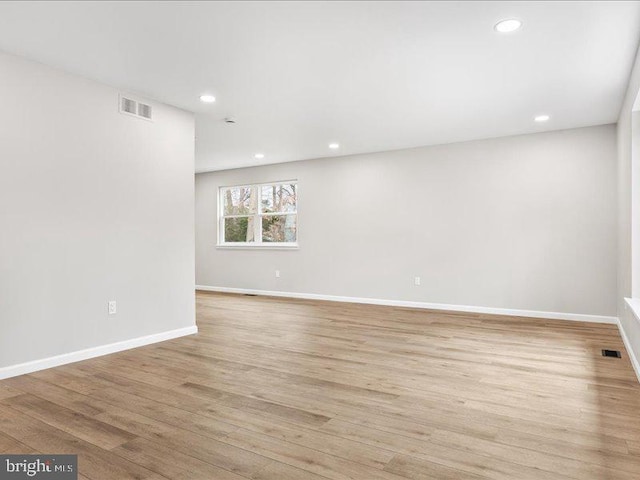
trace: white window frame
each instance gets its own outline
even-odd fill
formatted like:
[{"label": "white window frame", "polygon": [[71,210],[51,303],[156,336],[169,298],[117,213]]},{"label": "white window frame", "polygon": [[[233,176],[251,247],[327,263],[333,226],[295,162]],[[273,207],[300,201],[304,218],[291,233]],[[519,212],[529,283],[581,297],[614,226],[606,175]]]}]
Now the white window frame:
[{"label": "white window frame", "polygon": [[[217,196],[218,207],[217,212],[218,217],[217,222],[217,242],[216,247],[223,249],[281,249],[286,250],[299,248],[299,237],[300,233],[299,228],[299,185],[297,180],[279,180],[270,182],[219,186]],[[264,186],[283,185],[284,184],[296,184],[296,210],[292,212],[280,212],[266,213],[260,212],[261,202],[261,188]],[[262,219],[264,216],[283,215],[291,215],[296,214],[296,242],[262,242]],[[257,197],[257,210],[255,214],[249,215],[224,215],[224,202],[223,193],[226,189],[240,187],[251,188]],[[254,217],[256,221],[253,222],[254,234],[255,242],[225,242],[225,227],[224,222],[225,218],[244,217]]]}]

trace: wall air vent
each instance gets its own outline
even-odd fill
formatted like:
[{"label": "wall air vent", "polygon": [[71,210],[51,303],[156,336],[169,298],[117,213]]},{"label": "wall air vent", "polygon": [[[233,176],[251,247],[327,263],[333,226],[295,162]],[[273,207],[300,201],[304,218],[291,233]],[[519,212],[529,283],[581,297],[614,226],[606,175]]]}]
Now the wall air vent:
[{"label": "wall air vent", "polygon": [[125,97],[121,97],[121,112],[137,115],[137,102],[131,99]]},{"label": "wall air vent", "polygon": [[121,95],[119,98],[119,109],[120,113],[133,116],[144,119],[148,120],[152,120],[152,107],[148,104]]},{"label": "wall air vent", "polygon": [[138,103],[138,108],[137,113],[138,115],[147,119],[151,119],[152,110],[152,106],[142,103]]}]

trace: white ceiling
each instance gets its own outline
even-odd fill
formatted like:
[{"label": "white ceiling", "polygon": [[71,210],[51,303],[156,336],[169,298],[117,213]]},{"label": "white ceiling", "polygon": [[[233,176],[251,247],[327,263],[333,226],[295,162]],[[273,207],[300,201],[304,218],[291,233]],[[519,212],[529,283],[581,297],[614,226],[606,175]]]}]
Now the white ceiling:
[{"label": "white ceiling", "polygon": [[[20,55],[196,112],[197,116],[197,172],[336,155],[351,154],[616,122],[640,35],[640,2],[398,2],[84,2],[0,2],[0,50]],[[522,30],[501,36],[492,29],[497,20],[514,16],[524,21]],[[205,106],[197,98],[203,93],[213,93],[218,101]],[[553,116],[547,124],[534,124],[533,116],[544,112]],[[228,115],[238,120],[232,127],[222,121]],[[337,153],[328,149],[329,142],[341,143]],[[266,155],[261,161],[253,157],[258,151]]]}]

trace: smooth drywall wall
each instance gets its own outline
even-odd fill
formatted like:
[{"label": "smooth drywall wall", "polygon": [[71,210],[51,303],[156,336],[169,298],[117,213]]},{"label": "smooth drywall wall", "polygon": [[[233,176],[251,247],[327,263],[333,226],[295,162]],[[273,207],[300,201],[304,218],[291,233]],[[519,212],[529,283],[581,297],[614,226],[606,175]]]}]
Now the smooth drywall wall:
[{"label": "smooth drywall wall", "polygon": [[[151,122],[118,113],[118,90],[17,57],[0,54],[0,368],[194,325],[194,121],[191,113],[151,101],[155,118]],[[108,315],[109,300],[117,300],[117,315]]]},{"label": "smooth drywall wall", "polygon": [[[632,170],[632,114],[634,103],[640,89],[640,49],[636,59],[618,121],[617,135],[618,193],[618,291],[617,299],[618,315],[631,354],[635,356],[636,362],[640,359],[640,322],[636,316],[626,305],[625,298],[632,297],[633,293],[632,289],[636,290],[636,299],[640,288],[632,287],[632,273],[633,269],[632,250],[632,241],[639,242],[640,238],[632,239],[632,214],[637,219],[640,214],[640,204],[632,205],[632,197],[639,198],[637,183],[632,189],[633,171],[639,169],[640,165],[635,165]],[[636,278],[634,282],[638,283],[640,279]]]},{"label": "smooth drywall wall", "polygon": [[[615,125],[592,127],[372,154],[314,160],[198,174],[196,178],[196,281],[198,285],[500,308],[608,316],[616,314],[616,148]],[[294,251],[268,250],[229,250],[216,248],[218,186],[297,179],[299,187],[299,249]],[[414,286],[415,276],[421,277],[421,286]],[[276,268],[282,277],[275,278]]]}]

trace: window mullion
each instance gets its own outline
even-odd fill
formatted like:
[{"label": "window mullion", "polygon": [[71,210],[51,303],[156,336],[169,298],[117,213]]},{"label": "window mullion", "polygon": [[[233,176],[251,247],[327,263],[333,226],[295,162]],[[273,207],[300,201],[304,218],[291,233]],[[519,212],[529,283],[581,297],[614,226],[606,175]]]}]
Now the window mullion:
[{"label": "window mullion", "polygon": [[254,242],[258,243],[262,243],[262,218],[260,214],[261,203],[261,199],[259,195],[261,189],[257,184],[253,187],[254,189],[256,210],[254,217]]}]

